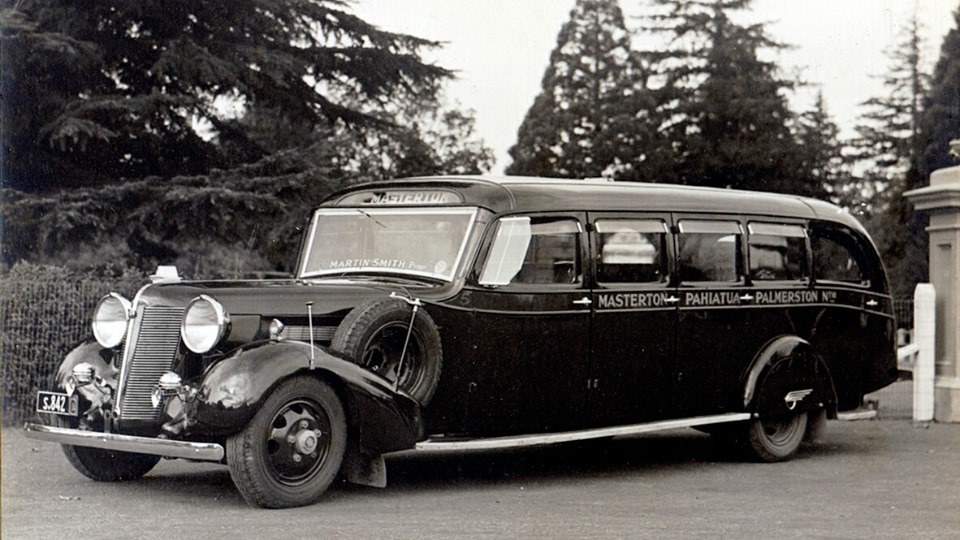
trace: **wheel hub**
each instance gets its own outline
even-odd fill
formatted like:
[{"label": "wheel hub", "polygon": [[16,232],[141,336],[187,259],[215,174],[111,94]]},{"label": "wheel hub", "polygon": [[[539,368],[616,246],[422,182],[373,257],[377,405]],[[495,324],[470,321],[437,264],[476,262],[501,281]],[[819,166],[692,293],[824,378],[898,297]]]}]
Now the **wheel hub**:
[{"label": "wheel hub", "polygon": [[316,451],[319,444],[319,440],[322,434],[319,430],[313,430],[303,429],[295,437],[295,442],[294,444],[296,451],[302,454],[311,454]]}]

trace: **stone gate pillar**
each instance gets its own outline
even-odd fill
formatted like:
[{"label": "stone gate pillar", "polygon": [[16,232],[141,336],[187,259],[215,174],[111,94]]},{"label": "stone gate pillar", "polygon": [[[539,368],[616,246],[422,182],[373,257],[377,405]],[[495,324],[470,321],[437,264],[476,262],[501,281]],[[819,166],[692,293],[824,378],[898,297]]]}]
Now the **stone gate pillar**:
[{"label": "stone gate pillar", "polygon": [[[932,172],[929,186],[904,193],[916,209],[929,215],[929,278],[936,291],[936,367],[934,420],[942,422],[960,422],[960,319],[960,166],[955,166]],[[960,156],[960,140],[951,141],[952,153]]]}]

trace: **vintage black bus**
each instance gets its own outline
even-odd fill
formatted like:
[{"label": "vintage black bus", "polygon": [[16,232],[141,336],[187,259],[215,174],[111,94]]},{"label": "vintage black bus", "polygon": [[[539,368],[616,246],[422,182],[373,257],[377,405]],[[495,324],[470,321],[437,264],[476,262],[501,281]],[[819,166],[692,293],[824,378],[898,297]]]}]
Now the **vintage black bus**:
[{"label": "vintage black bus", "polygon": [[802,197],[665,185],[519,178],[441,177],[398,180],[355,186],[323,200],[308,221],[292,279],[245,281],[184,281],[171,275],[141,289],[131,301],[115,293],[102,298],[93,316],[93,338],[67,355],[56,376],[57,387],[39,393],[37,408],[44,423],[25,426],[30,437],[60,442],[70,462],[82,473],[101,482],[145,475],[161,456],[224,462],[245,499],[253,505],[275,508],[315,502],[338,475],[357,483],[386,485],[384,454],[403,450],[438,451],[535,445],[687,427],[708,431],[761,462],[788,459],[830,419],[858,410],[865,395],[896,380],[895,327],[890,292],[881,259],[861,224],[834,205]]}]

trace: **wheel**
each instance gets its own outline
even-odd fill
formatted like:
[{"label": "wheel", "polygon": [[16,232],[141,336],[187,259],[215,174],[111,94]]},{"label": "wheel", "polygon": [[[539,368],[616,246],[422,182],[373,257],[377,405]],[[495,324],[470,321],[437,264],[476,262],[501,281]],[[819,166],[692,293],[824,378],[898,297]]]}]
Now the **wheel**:
[{"label": "wheel", "polygon": [[[427,405],[435,392],[439,380],[442,364],[442,351],[439,333],[433,320],[423,308],[418,311],[407,341],[412,315],[412,308],[400,299],[378,300],[359,305],[348,314],[336,331],[331,344],[331,348],[357,360],[360,364],[377,373],[398,386],[422,405]],[[407,343],[402,365],[400,361],[406,343]]]},{"label": "wheel", "polygon": [[791,457],[803,442],[807,427],[808,413],[803,412],[780,417],[761,418],[752,420],[747,423],[744,441],[749,455],[763,462],[776,462],[783,461]]},{"label": "wheel", "polygon": [[332,483],[339,471],[344,456],[347,440],[346,418],[340,399],[329,385],[310,377],[296,377],[283,382],[272,392],[247,426],[241,431],[227,440],[227,462],[233,480],[245,500],[251,505],[266,508],[282,508],[307,505],[316,502]]},{"label": "wheel", "polygon": [[[102,482],[111,482],[136,480],[142,477],[154,467],[160,460],[159,456],[116,451],[90,447],[68,445],[60,445],[68,461],[78,472],[95,481]],[[71,422],[65,418],[58,417],[55,425],[68,428],[76,428],[75,422]]]}]

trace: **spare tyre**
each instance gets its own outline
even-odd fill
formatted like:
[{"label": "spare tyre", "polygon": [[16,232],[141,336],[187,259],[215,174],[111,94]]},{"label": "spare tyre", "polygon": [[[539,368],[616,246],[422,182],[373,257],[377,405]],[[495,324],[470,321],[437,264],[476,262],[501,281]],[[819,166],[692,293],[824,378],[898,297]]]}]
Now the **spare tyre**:
[{"label": "spare tyre", "polygon": [[[331,348],[346,355],[392,382],[422,405],[427,405],[437,389],[442,366],[442,351],[440,337],[435,323],[428,313],[421,307],[413,318],[413,307],[403,300],[395,298],[369,300],[355,307],[339,325],[332,340]],[[406,354],[402,354],[406,343]],[[409,331],[412,319],[413,329]]]}]

